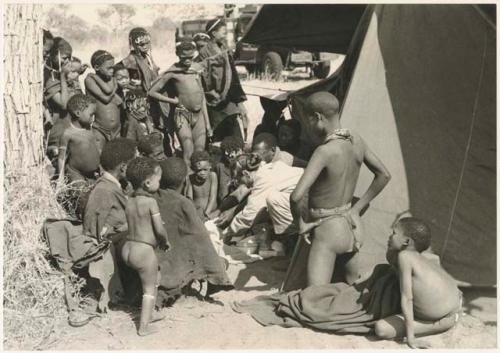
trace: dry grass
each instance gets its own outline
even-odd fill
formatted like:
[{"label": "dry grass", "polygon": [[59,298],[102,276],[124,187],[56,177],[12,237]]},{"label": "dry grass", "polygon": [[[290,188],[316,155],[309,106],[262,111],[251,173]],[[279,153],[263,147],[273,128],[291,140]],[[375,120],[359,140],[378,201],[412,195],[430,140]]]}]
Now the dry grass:
[{"label": "dry grass", "polygon": [[46,345],[59,320],[66,317],[67,312],[64,300],[64,288],[63,275],[51,266],[47,258],[49,253],[47,244],[42,237],[41,228],[45,219],[49,217],[64,217],[65,213],[57,202],[53,189],[43,167],[36,167],[29,171],[9,171],[5,173],[4,195],[4,328],[4,344],[6,349],[40,349]]}]

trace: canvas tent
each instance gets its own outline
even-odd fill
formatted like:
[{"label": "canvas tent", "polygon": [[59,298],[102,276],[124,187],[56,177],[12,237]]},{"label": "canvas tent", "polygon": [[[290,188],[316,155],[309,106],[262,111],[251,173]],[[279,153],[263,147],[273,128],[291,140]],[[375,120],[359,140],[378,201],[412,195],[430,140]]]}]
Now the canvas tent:
[{"label": "canvas tent", "polygon": [[[304,98],[313,91],[328,90],[338,95],[342,103],[341,119],[343,126],[358,131],[391,171],[392,179],[387,187],[373,202],[363,218],[368,238],[363,250],[370,262],[383,261],[390,227],[397,215],[408,212],[429,222],[433,234],[432,249],[440,256],[442,264],[457,280],[475,285],[496,285],[496,33],[495,6],[460,5],[370,5],[362,8],[362,16],[358,5],[320,5],[290,5],[264,5],[242,40],[251,43],[286,45],[300,49],[346,53],[344,65],[327,79],[289,95],[294,118],[301,119]],[[300,287],[303,279],[307,249],[302,248],[297,262],[292,265],[294,274],[284,288],[289,289]],[[359,196],[368,186],[373,176],[363,167],[355,194]],[[342,22],[342,16],[335,16],[337,8],[349,21]],[[288,21],[273,21],[277,14]],[[313,39],[307,40],[308,34],[314,34]],[[294,23],[292,32],[289,23]]]}]

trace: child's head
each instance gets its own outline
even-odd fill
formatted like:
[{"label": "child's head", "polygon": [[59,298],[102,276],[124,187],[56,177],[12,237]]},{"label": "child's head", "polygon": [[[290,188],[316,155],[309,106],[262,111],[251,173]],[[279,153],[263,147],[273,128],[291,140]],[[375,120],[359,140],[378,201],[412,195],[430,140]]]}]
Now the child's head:
[{"label": "child's head", "polygon": [[160,161],[166,159],[166,156],[164,152],[163,142],[163,138],[161,132],[154,132],[154,133],[144,136],[139,140],[138,145],[138,150],[141,155],[147,157],[151,158],[157,161]]},{"label": "child's head", "polygon": [[49,53],[51,49],[54,44],[54,38],[50,31],[43,29],[43,56],[45,60],[49,55]]},{"label": "child's head", "polygon": [[282,148],[297,146],[299,142],[301,131],[301,127],[299,121],[295,119],[291,119],[289,120],[282,120],[278,125],[278,145]]},{"label": "child's head", "polygon": [[150,193],[154,193],[159,189],[162,170],[158,162],[148,157],[137,157],[129,162],[127,166],[126,175],[127,179],[131,184],[134,190],[142,189]]},{"label": "child's head", "polygon": [[206,33],[217,42],[220,43],[224,42],[226,39],[227,33],[227,29],[226,24],[222,18],[217,18],[207,22],[205,30]]},{"label": "child's head", "polygon": [[338,122],[339,116],[339,111],[340,107],[339,102],[335,96],[328,92],[325,91],[321,92],[317,92],[309,96],[306,101],[304,110],[306,116],[305,121],[307,129],[311,133],[313,137],[316,137],[324,135],[326,130],[332,125],[332,123]]},{"label": "child's head", "polygon": [[239,184],[243,184],[250,188],[253,186],[255,174],[259,168],[262,161],[261,155],[254,153],[245,153],[236,157],[231,164],[231,172],[233,179],[237,180]]},{"label": "child's head", "polygon": [[204,47],[205,47],[210,39],[210,36],[205,33],[201,32],[200,33],[196,33],[193,37],[193,41],[195,42],[197,50],[199,51]]},{"label": "child's head", "polygon": [[109,79],[113,77],[114,57],[108,52],[104,50],[97,50],[91,57],[91,64],[94,69],[96,73],[105,78]]},{"label": "child's head", "polygon": [[65,40],[61,37],[57,37],[53,39],[53,44],[49,52],[51,64],[53,68],[59,70],[66,64],[70,61],[72,54],[72,48],[70,44]]},{"label": "child's head", "polygon": [[178,190],[183,184],[186,178],[187,174],[187,168],[186,164],[182,158],[176,157],[170,157],[165,160],[161,161],[160,164],[162,171],[162,175],[160,184],[162,189],[167,189]]},{"label": "child's head", "polygon": [[96,104],[95,100],[91,97],[83,94],[75,94],[68,100],[67,105],[67,109],[70,114],[73,121],[78,121],[82,127],[86,128],[90,127],[94,120],[96,108]]},{"label": "child's head", "polygon": [[252,148],[252,152],[260,155],[261,158],[267,163],[271,162],[275,156],[277,144],[277,138],[273,135],[269,133],[261,133],[257,135],[253,141]]},{"label": "child's head", "polygon": [[122,63],[117,63],[113,68],[113,74],[119,87],[123,88],[129,85],[130,81],[130,78],[128,70]]},{"label": "child's head", "polygon": [[393,232],[389,238],[388,243],[388,249],[400,251],[408,248],[413,249],[419,252],[422,252],[426,250],[430,247],[431,239],[431,233],[429,227],[420,219],[413,217],[407,217],[399,220],[393,227]]},{"label": "child's head", "polygon": [[132,140],[124,138],[118,138],[108,142],[104,146],[100,158],[100,164],[104,170],[116,176],[120,180],[125,179],[128,162],[132,160],[136,156],[137,148],[136,143]]},{"label": "child's head", "polygon": [[71,70],[67,75],[67,79],[71,81],[72,80],[76,81],[80,75],[82,70],[83,66],[80,59],[76,57],[72,56],[70,60]]},{"label": "child's head", "polygon": [[220,146],[224,159],[229,162],[235,158],[243,153],[244,143],[242,139],[238,137],[232,136],[226,136],[222,141]]},{"label": "child's head", "polygon": [[185,67],[190,67],[193,61],[195,55],[196,49],[196,45],[190,37],[184,37],[180,41],[176,43],[176,54],[179,58],[179,64]]},{"label": "child's head", "polygon": [[144,55],[148,54],[151,50],[151,38],[149,32],[145,29],[141,27],[137,27],[132,29],[129,33],[129,43],[132,48],[137,52]]},{"label": "child's head", "polygon": [[197,179],[201,181],[205,181],[209,176],[211,169],[211,157],[207,151],[195,151],[191,157],[191,168],[195,174]]}]

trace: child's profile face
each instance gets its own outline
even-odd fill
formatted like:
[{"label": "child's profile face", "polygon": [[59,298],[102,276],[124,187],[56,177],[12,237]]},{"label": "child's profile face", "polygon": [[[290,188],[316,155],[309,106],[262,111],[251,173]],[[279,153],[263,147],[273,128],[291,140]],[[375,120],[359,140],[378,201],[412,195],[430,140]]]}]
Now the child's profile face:
[{"label": "child's profile face", "polygon": [[129,74],[127,69],[121,69],[114,72],[114,76],[117,82],[118,86],[122,88],[128,86],[130,82],[130,79]]},{"label": "child's profile face", "polygon": [[279,145],[282,146],[290,146],[298,142],[294,132],[289,126],[281,126],[279,129],[278,133],[278,137]]},{"label": "child's profile face", "polygon": [[[72,54],[71,52],[67,51],[59,51],[59,54],[54,55],[51,59],[52,61],[52,65],[54,68],[58,68],[59,70],[70,61]],[[59,61],[61,65],[60,67],[59,65]]]},{"label": "child's profile face", "polygon": [[209,161],[198,161],[193,166],[193,170],[199,180],[203,180],[203,181],[207,179],[209,175],[211,170],[211,166]]},{"label": "child's profile face", "polygon": [[243,153],[242,149],[237,149],[239,150],[225,151],[224,150],[224,155],[226,159],[230,162]]},{"label": "child's profile face", "polygon": [[93,123],[95,118],[96,106],[95,104],[89,104],[84,110],[79,112],[78,117],[78,121],[82,127],[86,128],[90,127]]},{"label": "child's profile face", "polygon": [[226,40],[227,33],[227,29],[226,26],[221,26],[216,30],[212,32],[212,35],[214,39],[218,42],[222,42]]},{"label": "child's profile face", "polygon": [[157,145],[159,146],[154,146],[152,149],[152,153],[150,153],[147,157],[151,158],[157,161],[167,160],[165,159],[167,158],[166,156],[162,145]]},{"label": "child's profile face", "polygon": [[162,172],[161,167],[157,166],[155,169],[154,173],[150,176],[144,181],[144,187],[148,192],[153,193],[157,191],[159,189]]},{"label": "child's profile face", "polygon": [[109,78],[113,77],[113,73],[114,59],[109,59],[104,62],[98,67],[96,69],[97,72],[103,76],[107,78]]},{"label": "child's profile face", "polygon": [[388,250],[396,250],[400,251],[406,248],[408,244],[408,240],[409,238],[405,235],[404,234],[403,230],[397,224],[393,227],[393,231],[388,240]]}]

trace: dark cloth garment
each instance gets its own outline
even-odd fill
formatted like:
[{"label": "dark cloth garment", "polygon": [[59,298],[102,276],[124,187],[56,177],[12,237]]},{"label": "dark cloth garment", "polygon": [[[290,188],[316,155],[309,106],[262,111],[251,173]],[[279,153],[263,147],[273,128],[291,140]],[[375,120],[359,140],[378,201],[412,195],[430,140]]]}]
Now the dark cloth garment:
[{"label": "dark cloth garment", "polygon": [[181,289],[193,280],[206,280],[213,285],[232,286],[226,273],[223,261],[217,254],[210,240],[208,233],[201,220],[192,201],[172,190],[159,190],[155,197],[158,203],[162,219],[164,221],[172,248],[168,253],[158,249],[155,252],[158,258],[162,275],[158,300],[161,303],[180,293]]},{"label": "dark cloth garment", "polygon": [[365,281],[359,284],[349,285],[345,283],[336,283],[325,285],[313,286],[300,290],[284,293],[278,293],[271,296],[260,296],[247,301],[232,304],[234,310],[240,313],[249,313],[257,321],[264,326],[277,325],[284,327],[307,327],[328,332],[364,334],[372,332],[376,321],[389,316],[401,313],[399,281],[396,273],[387,263],[376,266],[372,275]]},{"label": "dark cloth garment", "polygon": [[98,240],[99,242],[103,240],[103,237],[113,237],[113,239],[121,238],[126,235],[116,230],[121,226],[127,223],[125,209],[127,200],[125,195],[121,188],[107,177],[105,173],[96,183],[89,195],[85,206],[83,228],[84,234],[88,235]]},{"label": "dark cloth garment", "polygon": [[[215,142],[221,142],[225,137],[232,136],[244,140],[241,130],[239,121],[237,120],[238,115],[232,115],[224,118],[217,126],[213,131],[213,136],[212,140]],[[209,117],[214,108],[208,108]]]},{"label": "dark cloth garment", "polygon": [[241,86],[232,55],[226,47],[218,45],[215,41],[211,40],[205,47],[201,49],[199,55],[196,60],[203,63],[205,68],[203,76],[204,86],[205,92],[214,91],[220,96],[217,100],[207,96],[207,103],[210,120],[213,129],[216,130],[218,125],[227,117],[237,114],[241,114],[241,110],[238,104],[247,100],[246,96]]}]

